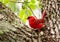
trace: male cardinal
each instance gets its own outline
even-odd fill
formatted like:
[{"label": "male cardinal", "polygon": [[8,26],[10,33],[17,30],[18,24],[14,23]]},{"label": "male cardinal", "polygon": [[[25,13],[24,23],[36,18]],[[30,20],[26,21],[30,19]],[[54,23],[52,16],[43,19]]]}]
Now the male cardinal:
[{"label": "male cardinal", "polygon": [[31,28],[36,29],[37,29],[39,32],[41,28],[44,27],[44,19],[46,14],[45,9],[42,13],[42,18],[40,19],[38,19],[32,16],[29,16],[27,19]]}]

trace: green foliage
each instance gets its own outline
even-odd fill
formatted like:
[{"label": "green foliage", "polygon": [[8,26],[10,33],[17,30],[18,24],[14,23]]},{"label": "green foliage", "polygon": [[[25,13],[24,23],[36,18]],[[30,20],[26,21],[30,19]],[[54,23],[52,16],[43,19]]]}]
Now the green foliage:
[{"label": "green foliage", "polygon": [[[31,11],[30,10],[22,9],[21,9],[18,15],[23,22],[25,23],[26,22],[26,18],[31,15],[32,15]],[[27,11],[28,11],[28,12],[27,13]]]},{"label": "green foliage", "polygon": [[5,4],[9,2],[9,0],[0,0],[0,2],[4,3]]},{"label": "green foliage", "polygon": [[[34,9],[38,8],[42,8],[41,4],[39,0],[33,0],[27,1],[29,0],[25,0],[23,1],[25,2],[21,2],[22,0],[21,0],[18,1],[18,0],[4,0],[0,0],[0,2],[4,3],[6,5],[10,8],[12,8],[10,9],[14,12],[18,12],[18,13],[17,17],[18,15],[20,19],[25,23],[26,22],[26,18],[34,13],[31,12],[34,10]],[[17,10],[19,9],[16,7],[16,3],[17,1],[19,2],[19,1],[23,4],[22,5],[22,9]],[[37,3],[37,7],[36,5]],[[31,11],[31,10],[32,10],[32,11]]]},{"label": "green foliage", "polygon": [[[41,5],[40,1],[32,0],[29,2],[27,1],[29,0],[25,0],[24,3],[21,4],[23,4],[22,9],[23,10],[20,10],[18,15],[23,22],[26,22],[26,19],[27,17],[32,15],[34,13],[32,13],[33,10],[37,8],[36,3],[37,1],[38,8],[43,8],[39,5]],[[31,11],[31,10],[32,10],[32,11]]]},{"label": "green foliage", "polygon": [[10,9],[14,12],[18,11],[18,9],[16,7],[15,3],[12,2],[8,2],[6,5],[10,8],[12,8]]},{"label": "green foliage", "polygon": [[31,9],[35,9],[36,7],[34,3],[30,2],[28,5]]}]

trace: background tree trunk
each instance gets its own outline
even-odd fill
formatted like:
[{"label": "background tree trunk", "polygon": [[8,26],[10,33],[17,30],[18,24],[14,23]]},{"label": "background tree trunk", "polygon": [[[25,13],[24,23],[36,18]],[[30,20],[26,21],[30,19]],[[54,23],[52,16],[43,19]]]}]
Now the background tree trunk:
[{"label": "background tree trunk", "polygon": [[[21,22],[20,20],[11,10],[1,3],[0,4],[0,30],[1,28],[3,33],[4,34],[0,35],[0,41],[3,42],[60,42],[60,2],[59,4],[60,1],[58,0],[41,0],[41,4],[42,3],[44,8],[42,9],[46,9],[46,12],[47,14],[45,18],[45,27],[43,29],[42,28],[40,32],[30,31],[32,30],[28,28],[30,27],[27,27],[23,22],[22,24],[22,20]],[[6,31],[5,32],[5,30],[6,30]]]},{"label": "background tree trunk", "polygon": [[43,42],[60,42],[60,0],[41,0],[41,4],[42,3],[44,8],[42,9],[46,9],[46,11],[47,15],[45,21],[46,19],[45,23],[46,27],[46,32],[45,30],[44,34],[41,39],[42,39]]}]

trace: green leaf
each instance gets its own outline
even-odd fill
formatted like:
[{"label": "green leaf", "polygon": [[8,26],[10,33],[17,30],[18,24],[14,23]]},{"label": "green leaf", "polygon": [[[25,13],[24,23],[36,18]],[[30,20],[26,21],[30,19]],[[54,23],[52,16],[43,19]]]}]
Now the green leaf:
[{"label": "green leaf", "polygon": [[18,0],[10,0],[14,2]]},{"label": "green leaf", "polygon": [[22,7],[22,9],[26,9],[27,8],[26,4],[23,4]]},{"label": "green leaf", "polygon": [[18,11],[18,9],[16,7],[15,3],[12,2],[8,2],[6,5],[10,8],[12,8],[10,9],[14,12]]},{"label": "green leaf", "polygon": [[19,12],[18,16],[21,18],[22,18],[25,12],[24,8],[23,10],[22,8]]},{"label": "green leaf", "polygon": [[27,17],[32,15],[32,12],[30,10],[22,9],[21,9],[18,15],[22,22],[23,21],[25,24]]},{"label": "green leaf", "polygon": [[42,8],[42,6],[41,2],[38,1],[38,8]]},{"label": "green leaf", "polygon": [[0,0],[0,2],[4,3],[5,4],[9,2],[9,0]]},{"label": "green leaf", "polygon": [[28,16],[31,16],[32,14],[31,10],[26,11],[28,12]]},{"label": "green leaf", "polygon": [[31,3],[28,4],[31,9],[35,9],[36,8],[35,4]]},{"label": "green leaf", "polygon": [[20,10],[18,15],[20,19],[24,22],[25,20],[25,16],[26,18],[25,14],[26,16],[25,11],[27,10],[24,9],[22,9]]},{"label": "green leaf", "polygon": [[31,0],[32,3],[35,3],[35,0]]},{"label": "green leaf", "polygon": [[27,16],[28,15],[24,14],[22,20],[24,23],[26,22],[26,18]]}]

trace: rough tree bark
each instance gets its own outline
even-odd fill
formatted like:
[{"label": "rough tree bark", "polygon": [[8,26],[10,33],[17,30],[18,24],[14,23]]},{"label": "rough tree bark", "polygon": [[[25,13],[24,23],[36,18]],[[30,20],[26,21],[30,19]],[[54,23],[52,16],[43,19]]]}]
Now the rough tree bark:
[{"label": "rough tree bark", "polygon": [[60,42],[60,0],[41,0],[41,4],[42,3],[44,8],[42,9],[46,9],[46,12],[47,14],[45,23],[46,27],[46,32],[45,30],[44,34],[41,39],[42,39],[43,42]]},{"label": "rough tree bark", "polygon": [[[29,26],[28,28],[24,23],[23,24],[21,20],[20,22],[20,20],[11,10],[1,3],[0,4],[0,29],[4,28],[3,29],[2,33],[3,32],[2,36],[1,34],[0,37],[0,41],[3,42],[60,42],[60,2],[59,4],[60,1],[58,0],[41,0],[41,4],[42,3],[44,8],[43,9],[45,8],[46,10],[47,16],[46,14],[45,21],[45,26],[43,31],[42,29],[40,33],[39,31],[39,33],[34,31],[32,32],[30,28],[29,30]],[[8,30],[6,31],[3,30]]]}]

